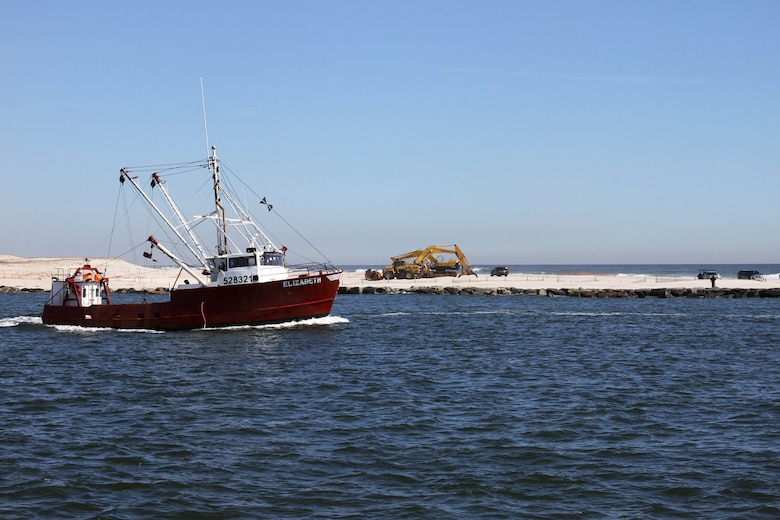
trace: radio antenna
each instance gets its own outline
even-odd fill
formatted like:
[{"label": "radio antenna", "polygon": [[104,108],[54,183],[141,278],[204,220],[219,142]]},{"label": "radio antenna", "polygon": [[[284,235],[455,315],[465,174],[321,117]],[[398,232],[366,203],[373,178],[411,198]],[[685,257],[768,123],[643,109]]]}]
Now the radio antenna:
[{"label": "radio antenna", "polygon": [[206,114],[205,99],[202,76],[200,76],[200,85],[201,89],[202,105],[204,124],[204,131],[205,135],[206,147],[207,151],[206,156],[209,157],[211,153],[209,146],[208,134],[207,125]]}]

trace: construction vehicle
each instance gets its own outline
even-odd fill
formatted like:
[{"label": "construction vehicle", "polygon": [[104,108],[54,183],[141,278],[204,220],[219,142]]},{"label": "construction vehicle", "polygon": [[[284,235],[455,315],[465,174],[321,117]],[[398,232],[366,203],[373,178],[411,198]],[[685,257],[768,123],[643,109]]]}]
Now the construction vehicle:
[{"label": "construction vehicle", "polygon": [[[391,264],[382,268],[382,278],[387,279],[406,279],[429,278],[444,276],[451,276],[476,275],[461,249],[456,244],[447,244],[443,245],[431,245],[426,248],[413,251],[391,258]],[[447,260],[438,255],[453,255],[454,257]]]},{"label": "construction vehicle", "polygon": [[430,277],[431,272],[425,263],[425,257],[424,250],[416,250],[391,258],[391,264],[382,268],[382,275],[384,279],[415,279],[425,277]]},{"label": "construction vehicle", "polygon": [[366,280],[373,281],[378,281],[383,279],[383,275],[382,271],[374,270],[369,268],[365,272],[364,277]]}]

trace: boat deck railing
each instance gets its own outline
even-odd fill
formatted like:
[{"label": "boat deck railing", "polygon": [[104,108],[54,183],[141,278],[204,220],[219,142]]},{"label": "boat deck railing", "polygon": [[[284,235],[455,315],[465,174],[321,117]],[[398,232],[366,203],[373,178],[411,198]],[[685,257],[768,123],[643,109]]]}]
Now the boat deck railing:
[{"label": "boat deck railing", "polygon": [[326,274],[341,271],[335,265],[326,263],[308,263],[306,264],[301,264],[287,265],[287,268],[292,272],[310,275],[321,273]]}]

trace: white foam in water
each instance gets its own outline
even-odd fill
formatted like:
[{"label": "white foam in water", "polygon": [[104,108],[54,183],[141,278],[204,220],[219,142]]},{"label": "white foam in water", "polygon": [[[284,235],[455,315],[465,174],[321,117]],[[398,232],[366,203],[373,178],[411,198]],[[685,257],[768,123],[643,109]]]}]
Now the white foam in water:
[{"label": "white foam in water", "polygon": [[19,316],[17,317],[13,317],[0,319],[0,327],[13,327],[17,326],[21,324],[42,324],[42,320],[40,317],[32,316]]},{"label": "white foam in water", "polygon": [[349,319],[341,317],[328,315],[324,317],[270,324],[254,325],[242,325],[226,327],[209,327],[193,330],[206,330],[210,331],[225,330],[258,329],[284,329],[311,326],[327,326],[345,323],[349,323]]},{"label": "white foam in water", "polygon": [[[229,330],[262,328],[277,329],[291,328],[305,326],[326,326],[338,324],[349,323],[347,318],[336,316],[327,316],[325,317],[308,319],[304,320],[287,322],[276,324],[239,326],[231,327],[207,328],[204,330]],[[56,330],[64,332],[91,333],[112,331],[130,333],[139,333],[164,334],[166,331],[146,329],[117,329],[106,327],[86,327],[70,325],[52,325]],[[14,327],[24,323],[41,325],[43,320],[39,317],[27,316],[20,316],[18,317],[6,318],[0,319],[0,328],[5,327]]]},{"label": "white foam in water", "polygon": [[[350,323],[347,318],[335,316],[327,316],[320,318],[313,318],[304,320],[287,322],[275,324],[255,325],[247,325],[227,327],[201,328],[192,330],[206,330],[210,331],[223,330],[262,329],[281,329],[311,326],[328,326],[343,323]],[[87,333],[113,331],[127,333],[138,333],[163,334],[168,331],[145,329],[122,329],[91,327],[86,327],[66,325],[54,325],[55,329],[65,332],[70,332]],[[37,323],[42,323],[39,317]]]},{"label": "white foam in water", "polygon": [[[55,324],[49,326],[54,328],[59,331],[63,332],[84,333],[113,332],[138,333],[162,334],[166,331],[162,331],[147,329],[120,329],[108,327],[87,327],[75,325],[63,325]],[[42,324],[42,321],[38,322]]]}]

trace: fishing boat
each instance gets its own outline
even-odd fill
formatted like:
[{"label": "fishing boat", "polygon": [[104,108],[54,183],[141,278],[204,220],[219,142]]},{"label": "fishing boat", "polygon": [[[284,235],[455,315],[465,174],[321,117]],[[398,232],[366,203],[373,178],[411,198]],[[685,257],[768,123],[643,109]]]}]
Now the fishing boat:
[{"label": "fishing boat", "polygon": [[[136,176],[127,168],[120,169],[120,183],[134,187],[147,206],[167,227],[166,237],[175,237],[176,247],[168,247],[151,235],[147,240],[151,250],[158,249],[181,269],[185,279],[170,289],[167,301],[112,303],[107,274],[87,261],[66,276],[53,276],[51,292],[42,314],[43,324],[128,329],[169,330],[268,324],[323,317],[330,313],[343,272],[329,261],[287,265],[287,248],[275,245],[235,195],[221,182],[222,171],[215,147],[211,147],[208,159],[195,164],[208,171],[213,181],[214,212],[187,221],[166,188],[166,181],[156,172],[152,173],[150,187],[160,189],[169,208],[165,213],[141,187]],[[204,221],[212,221],[217,233],[216,254],[207,254],[193,228]],[[257,201],[271,212],[272,206],[263,198]],[[172,249],[186,251],[187,262]],[[151,251],[143,255],[151,259]]]}]

